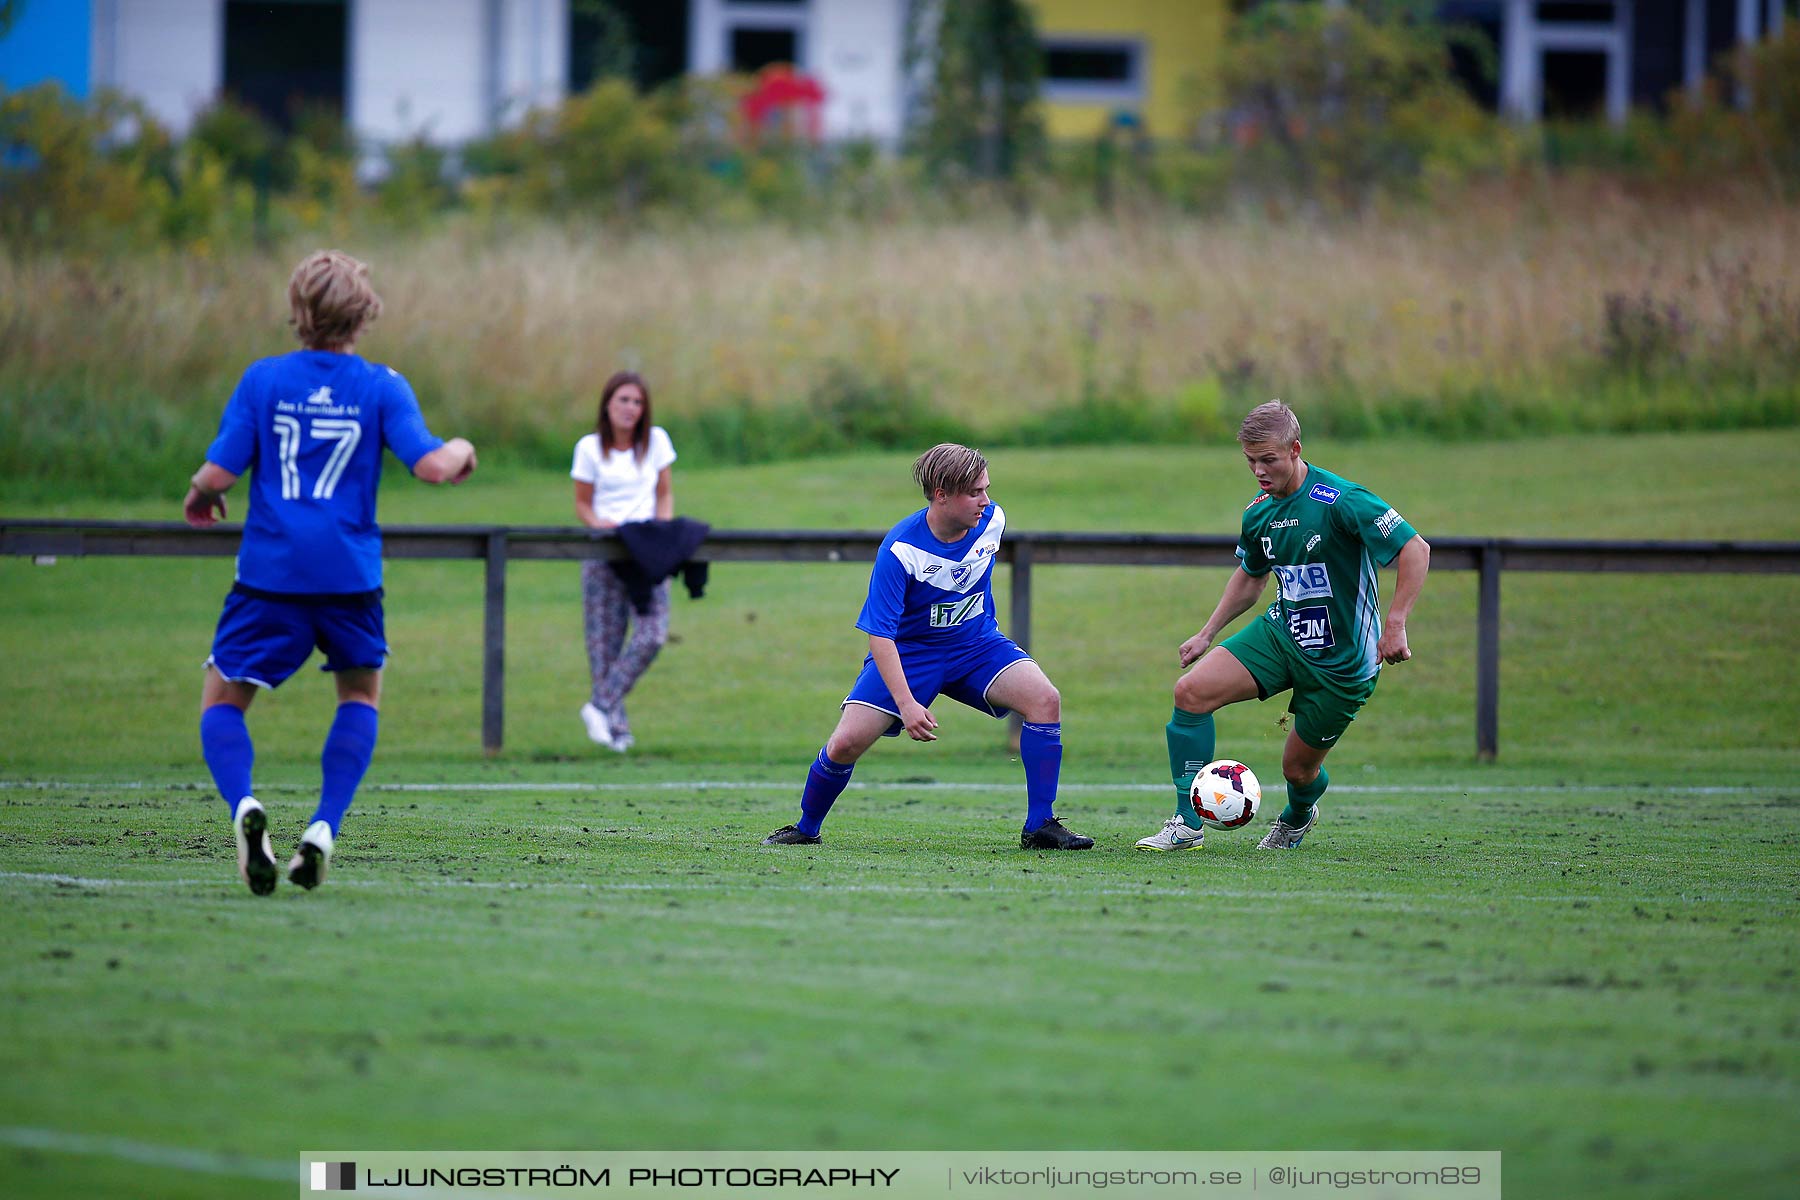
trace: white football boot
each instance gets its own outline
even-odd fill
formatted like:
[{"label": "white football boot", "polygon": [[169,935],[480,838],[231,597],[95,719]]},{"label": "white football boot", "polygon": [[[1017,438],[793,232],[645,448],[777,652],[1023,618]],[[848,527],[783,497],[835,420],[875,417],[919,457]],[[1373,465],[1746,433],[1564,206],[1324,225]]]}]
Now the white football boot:
[{"label": "white football boot", "polygon": [[1318,817],[1319,806],[1316,802],[1309,812],[1308,820],[1304,826],[1298,828],[1288,825],[1278,816],[1268,832],[1258,844],[1258,849],[1293,849],[1298,847],[1304,837],[1315,825]]},{"label": "white football boot", "polygon": [[240,876],[255,895],[266,896],[273,892],[277,883],[277,872],[268,831],[267,813],[254,796],[240,799],[233,820],[233,828]]},{"label": "white football boot", "polygon": [[288,877],[291,882],[309,890],[317,887],[323,881],[328,869],[334,843],[329,824],[323,820],[313,821],[303,834],[288,869]]},{"label": "white football boot", "polygon": [[1169,818],[1158,833],[1140,840],[1136,844],[1139,849],[1161,852],[1202,848],[1205,830],[1188,827],[1179,812]]}]

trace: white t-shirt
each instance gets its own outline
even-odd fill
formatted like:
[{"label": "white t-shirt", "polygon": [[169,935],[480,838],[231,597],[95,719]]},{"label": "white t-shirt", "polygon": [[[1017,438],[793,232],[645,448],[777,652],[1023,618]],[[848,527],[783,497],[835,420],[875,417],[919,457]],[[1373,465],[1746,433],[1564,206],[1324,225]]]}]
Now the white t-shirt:
[{"label": "white t-shirt", "polygon": [[573,480],[594,484],[593,510],[600,519],[618,524],[655,518],[656,483],[661,471],[674,462],[677,457],[669,437],[663,427],[651,427],[645,456],[640,464],[632,449],[602,452],[598,433],[590,433],[579,440],[575,449],[571,476]]}]

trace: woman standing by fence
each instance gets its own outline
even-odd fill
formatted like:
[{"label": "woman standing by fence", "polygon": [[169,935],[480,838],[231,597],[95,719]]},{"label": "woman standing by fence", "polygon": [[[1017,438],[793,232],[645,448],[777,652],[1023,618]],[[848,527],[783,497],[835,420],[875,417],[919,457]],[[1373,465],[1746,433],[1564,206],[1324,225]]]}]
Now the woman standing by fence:
[{"label": "woman standing by fence", "polygon": [[[630,522],[673,517],[671,465],[677,457],[666,430],[652,424],[651,392],[639,374],[623,370],[610,377],[602,390],[594,433],[586,434],[576,445],[572,469],[577,517],[592,529],[611,529]],[[626,586],[608,562],[587,560],[582,566],[585,637],[591,675],[591,695],[579,712],[591,740],[622,753],[633,744],[624,698],[654,659],[667,638],[670,607],[669,582],[665,578],[651,590],[647,611],[634,611]]]}]

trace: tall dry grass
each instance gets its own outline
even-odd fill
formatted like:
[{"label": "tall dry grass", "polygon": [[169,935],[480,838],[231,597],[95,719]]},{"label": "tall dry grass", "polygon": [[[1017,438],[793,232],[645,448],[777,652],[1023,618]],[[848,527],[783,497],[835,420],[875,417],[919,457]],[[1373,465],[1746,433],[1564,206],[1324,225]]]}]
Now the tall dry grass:
[{"label": "tall dry grass", "polygon": [[[872,228],[620,231],[603,227],[450,225],[420,236],[344,247],[370,260],[388,309],[361,349],[410,375],[437,426],[478,430],[493,438],[562,445],[590,421],[597,383],[622,364],[651,378],[660,412],[671,419],[725,406],[803,403],[830,365],[900,386],[983,432],[1091,398],[1234,404],[1245,395],[1282,393],[1296,403],[1381,405],[1385,396],[1465,392],[1581,401],[1573,375],[1585,364],[1668,375],[1740,361],[1792,391],[1800,348],[1800,209],[1734,200],[1657,200],[1590,182],[1494,191],[1449,210],[1378,213],[1335,224],[1175,217]],[[207,428],[245,361],[289,348],[283,298],[287,268],[310,244],[271,254],[90,260],[46,256],[0,262],[0,419],[54,435],[60,423],[97,437],[127,405],[161,406],[148,437]],[[20,396],[41,397],[54,413],[38,412]]]}]

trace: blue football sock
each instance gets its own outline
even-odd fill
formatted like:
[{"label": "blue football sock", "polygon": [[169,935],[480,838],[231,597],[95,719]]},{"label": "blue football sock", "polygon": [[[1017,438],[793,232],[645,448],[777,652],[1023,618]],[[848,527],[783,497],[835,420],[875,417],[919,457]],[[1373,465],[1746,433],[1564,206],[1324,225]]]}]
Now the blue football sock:
[{"label": "blue football sock", "polygon": [[1165,735],[1178,813],[1190,828],[1200,828],[1201,822],[1192,803],[1191,788],[1194,777],[1213,758],[1215,750],[1215,728],[1212,713],[1196,714],[1174,707],[1170,721],[1165,725]]},{"label": "blue football sock", "polygon": [[243,710],[229,703],[219,703],[204,709],[200,722],[200,733],[203,755],[220,793],[234,819],[238,802],[252,794],[252,772],[254,753]]},{"label": "blue football sock", "polygon": [[309,822],[323,820],[327,822],[335,839],[338,833],[342,820],[371,761],[378,735],[378,709],[367,704],[353,701],[340,704],[324,745],[321,757],[322,787],[318,807]]},{"label": "blue football sock", "polygon": [[1026,779],[1028,814],[1023,828],[1026,833],[1037,829],[1053,816],[1063,752],[1060,722],[1046,723],[1024,722],[1020,728],[1020,756]]},{"label": "blue football sock", "polygon": [[1311,810],[1329,786],[1329,776],[1322,767],[1313,783],[1303,788],[1297,787],[1290,782],[1287,786],[1288,802],[1280,816],[1282,822],[1292,828],[1302,828],[1311,818]]},{"label": "blue football sock", "polygon": [[802,813],[796,828],[810,836],[818,836],[826,816],[849,782],[854,769],[854,764],[840,764],[830,759],[823,748],[809,770],[801,801]]}]

